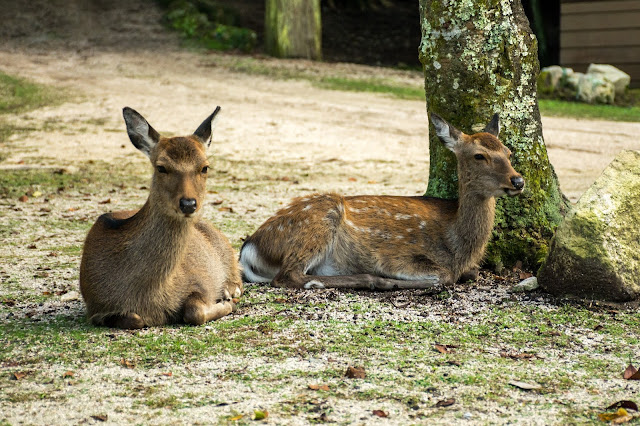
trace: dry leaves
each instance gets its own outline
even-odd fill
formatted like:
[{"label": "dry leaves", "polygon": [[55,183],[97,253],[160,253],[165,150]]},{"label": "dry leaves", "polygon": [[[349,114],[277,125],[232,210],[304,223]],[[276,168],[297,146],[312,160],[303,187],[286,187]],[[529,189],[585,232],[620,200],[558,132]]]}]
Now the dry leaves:
[{"label": "dry leaves", "polygon": [[13,374],[12,372],[11,379],[14,380],[20,380],[26,377],[27,373],[25,372],[14,372]]},{"label": "dry leaves", "polygon": [[626,409],[620,407],[616,412],[612,413],[602,413],[598,414],[598,418],[602,421],[607,422],[614,424],[619,424],[626,423],[632,420],[634,416],[628,413]]},{"label": "dry leaves", "polygon": [[365,368],[361,367],[348,366],[345,372],[345,376],[348,378],[357,379],[364,379],[366,376]]},{"label": "dry leaves", "polygon": [[122,358],[120,362],[120,364],[124,367],[131,369],[135,368],[135,363],[126,359]]},{"label": "dry leaves", "polygon": [[385,411],[381,410],[373,410],[372,413],[374,415],[381,418],[387,418],[388,416],[388,415]]},{"label": "dry leaves", "polygon": [[105,414],[99,414],[95,415],[91,415],[90,417],[96,420],[103,422],[108,420],[108,416]]},{"label": "dry leaves", "polygon": [[62,377],[65,378],[70,378],[74,376],[74,372],[72,371],[67,371],[63,373]]},{"label": "dry leaves", "polygon": [[458,347],[457,345],[452,345],[436,344],[434,347],[436,351],[441,352],[439,353],[445,354],[454,352],[453,348],[454,349]]},{"label": "dry leaves", "polygon": [[453,398],[449,398],[445,400],[441,400],[437,402],[436,401],[435,407],[447,407],[452,405],[455,403],[455,399]]},{"label": "dry leaves", "polygon": [[640,380],[640,374],[636,368],[631,364],[628,366],[623,373],[623,379],[628,380]]},{"label": "dry leaves", "polygon": [[309,384],[308,387],[311,390],[318,390],[329,391],[329,386],[325,384],[320,385],[316,384]]}]

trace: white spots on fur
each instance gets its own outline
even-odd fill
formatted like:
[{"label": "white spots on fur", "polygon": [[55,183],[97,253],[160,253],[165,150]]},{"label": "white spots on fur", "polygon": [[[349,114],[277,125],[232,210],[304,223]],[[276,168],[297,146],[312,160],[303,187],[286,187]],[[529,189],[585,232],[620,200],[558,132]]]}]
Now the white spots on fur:
[{"label": "white spots on fur", "polygon": [[408,214],[397,213],[395,216],[395,219],[398,220],[408,220],[412,218],[412,215]]},{"label": "white spots on fur", "polygon": [[413,228],[410,228],[406,229],[407,234],[409,234],[413,232]]},{"label": "white spots on fur", "polygon": [[426,221],[421,221],[419,225],[419,228],[422,230],[426,228]]},{"label": "white spots on fur", "polygon": [[404,236],[402,235],[396,235],[396,236],[395,238],[399,240],[402,239],[404,239]]},{"label": "white spots on fur", "polygon": [[349,207],[348,209],[349,211],[357,214],[360,213],[365,213],[369,211],[371,209],[368,207],[359,208]]},{"label": "white spots on fur", "polygon": [[284,227],[282,225],[278,225],[277,230],[280,232],[284,231]]},{"label": "white spots on fur", "polygon": [[302,210],[302,211],[306,211],[311,209],[312,207],[312,205],[311,204],[307,204]]},{"label": "white spots on fur", "polygon": [[306,225],[310,224],[310,220],[307,218],[305,219],[304,220],[304,224]]}]

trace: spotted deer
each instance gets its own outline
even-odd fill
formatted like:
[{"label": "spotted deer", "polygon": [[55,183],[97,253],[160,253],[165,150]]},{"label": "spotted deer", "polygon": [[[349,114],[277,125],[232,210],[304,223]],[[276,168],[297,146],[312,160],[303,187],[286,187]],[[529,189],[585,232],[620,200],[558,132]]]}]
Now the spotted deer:
[{"label": "spotted deer", "polygon": [[519,195],[524,189],[524,179],[513,168],[510,162],[511,151],[499,141],[499,119],[497,113],[482,132],[470,135],[462,133],[436,114],[431,113],[431,120],[442,143],[457,156],[459,200],[450,200],[420,196],[342,196],[334,193],[313,195],[296,199],[269,219],[243,243],[240,257],[245,280],[251,282],[269,282],[278,287],[305,288],[347,288],[380,290],[409,288],[418,289],[433,289],[456,282],[462,277],[476,279],[477,265],[481,260],[494,224],[495,197]]},{"label": "spotted deer", "polygon": [[219,111],[219,107],[199,126],[192,136],[163,138],[137,111],[127,107],[122,110],[129,137],[134,146],[148,156],[154,168],[150,192],[145,204],[138,211],[120,211],[101,215],[89,232],[85,241],[80,270],[80,288],[87,307],[88,317],[93,324],[132,329],[178,322],[198,325],[230,314],[235,306],[232,297],[240,297],[243,288],[235,254],[226,237],[218,230],[201,219],[209,164],[206,151],[211,141],[212,125]]}]

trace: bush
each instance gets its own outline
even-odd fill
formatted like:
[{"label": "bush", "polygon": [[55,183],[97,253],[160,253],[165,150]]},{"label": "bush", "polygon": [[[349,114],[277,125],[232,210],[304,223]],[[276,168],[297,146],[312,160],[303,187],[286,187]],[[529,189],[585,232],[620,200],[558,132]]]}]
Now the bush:
[{"label": "bush", "polygon": [[174,1],[158,0],[159,4],[166,8],[165,16],[169,26],[179,32],[186,38],[194,41],[208,49],[225,51],[235,49],[250,52],[255,47],[257,39],[256,33],[252,30],[235,26],[237,19],[231,10],[217,5],[212,1],[182,0]]}]

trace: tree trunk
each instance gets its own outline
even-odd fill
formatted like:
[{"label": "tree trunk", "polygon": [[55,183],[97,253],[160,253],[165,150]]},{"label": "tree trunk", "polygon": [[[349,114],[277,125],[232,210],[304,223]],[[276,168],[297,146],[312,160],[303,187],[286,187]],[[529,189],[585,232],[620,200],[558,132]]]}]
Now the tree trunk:
[{"label": "tree trunk", "polygon": [[[466,133],[481,131],[494,113],[498,113],[501,120],[500,140],[513,151],[512,164],[524,176],[526,183],[525,193],[518,197],[500,198],[497,203],[495,226],[485,259],[492,265],[512,265],[519,260],[529,267],[537,267],[547,254],[551,238],[569,204],[560,191],[555,173],[549,162],[542,135],[542,129],[536,91],[536,80],[539,69],[536,40],[531,31],[520,1],[491,0],[480,2],[437,0],[420,0],[422,35],[420,58],[424,70],[427,107]],[[457,178],[455,158],[437,139],[433,132],[430,137],[430,168],[427,195],[444,198],[457,198]]]},{"label": "tree trunk", "polygon": [[311,59],[321,59],[322,54],[321,45],[321,19],[320,0],[266,0],[265,23],[265,38],[266,50],[270,55],[278,57],[297,57]]}]

